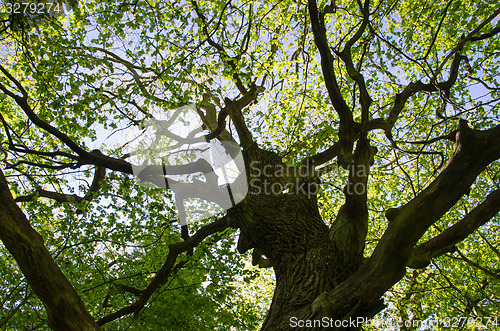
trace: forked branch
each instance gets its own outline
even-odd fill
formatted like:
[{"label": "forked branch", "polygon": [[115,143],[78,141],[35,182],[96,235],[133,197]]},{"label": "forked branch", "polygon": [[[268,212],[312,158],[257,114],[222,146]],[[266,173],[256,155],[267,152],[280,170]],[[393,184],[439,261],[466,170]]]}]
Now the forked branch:
[{"label": "forked branch", "polygon": [[[386,216],[389,221],[389,225],[373,253],[361,268],[341,285],[331,292],[321,295],[315,302],[309,318],[324,316],[337,316],[341,318],[347,314],[351,316],[366,316],[371,317],[381,309],[379,298],[405,274],[408,261],[415,245],[428,228],[443,216],[468,190],[479,174],[491,163],[500,158],[500,125],[485,131],[478,131],[470,129],[465,121],[460,121],[456,141],[457,147],[455,153],[445,168],[428,187],[405,205],[387,212]],[[344,311],[342,307],[355,307],[349,311]],[[369,288],[364,284],[370,284]]]},{"label": "forked branch", "polygon": [[435,237],[415,247],[412,252],[407,265],[412,268],[423,268],[427,266],[431,259],[453,250],[456,244],[463,240],[471,234],[477,229],[486,223],[495,215],[500,211],[500,190],[495,190],[489,194],[485,200],[458,222],[443,231]]}]

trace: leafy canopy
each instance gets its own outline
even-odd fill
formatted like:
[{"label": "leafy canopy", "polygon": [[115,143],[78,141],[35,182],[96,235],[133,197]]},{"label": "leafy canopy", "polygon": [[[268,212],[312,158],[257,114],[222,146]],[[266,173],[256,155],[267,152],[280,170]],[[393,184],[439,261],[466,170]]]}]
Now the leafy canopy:
[{"label": "leafy canopy", "polygon": [[[133,302],[135,295],[126,288],[145,288],[164,263],[171,243],[182,240],[170,191],[141,186],[128,174],[108,171],[93,199],[80,199],[89,189],[98,167],[75,158],[76,148],[22,110],[8,92],[26,96],[35,117],[66,135],[77,147],[88,151],[99,149],[104,155],[127,159],[127,131],[132,126],[140,127],[155,114],[167,114],[178,106],[194,103],[199,106],[208,91],[221,105],[225,98],[235,98],[253,84],[263,87],[257,100],[243,110],[248,126],[260,146],[275,151],[292,165],[337,143],[340,120],[327,91],[306,3],[298,1],[90,1],[69,5],[61,15],[14,15],[1,10],[2,93],[0,97],[2,160],[14,196],[95,318],[102,318]],[[318,2],[318,8],[326,13],[324,22],[341,95],[352,112],[354,120],[388,118],[392,128],[371,127],[368,136],[378,150],[367,187],[370,219],[365,255],[369,256],[387,226],[385,211],[417,196],[436,176],[454,152],[454,144],[442,138],[455,129],[458,118],[467,120],[474,129],[488,129],[499,122],[498,4],[470,0],[426,1],[371,1],[369,23],[350,50],[352,68],[363,75],[365,88],[372,101],[369,114],[363,114],[363,93],[339,56],[363,22],[359,1]],[[271,273],[250,267],[249,256],[235,254],[235,231],[226,229],[196,247],[192,256],[180,255],[169,280],[136,317],[130,315],[104,325],[109,330],[146,327],[152,329],[256,329],[263,319],[273,286]],[[434,260],[429,268],[410,272],[385,296],[389,306],[380,316],[403,319],[454,316],[498,316],[498,216],[458,245],[457,251]],[[7,251],[2,246],[0,257],[2,312],[0,324],[16,329],[43,325],[45,311]],[[495,161],[478,178],[467,194],[421,240],[434,237],[482,201],[493,187],[499,188],[499,164]],[[332,222],[344,199],[341,189],[347,180],[348,172],[332,163],[321,179],[326,183],[317,199],[325,222]],[[434,83],[450,80],[452,75],[457,75],[451,90],[413,92],[397,116],[393,116],[396,102],[410,82]],[[452,70],[456,47],[465,58],[459,70]],[[191,234],[214,220],[188,224]],[[61,193],[58,199],[48,199],[46,191]]]}]

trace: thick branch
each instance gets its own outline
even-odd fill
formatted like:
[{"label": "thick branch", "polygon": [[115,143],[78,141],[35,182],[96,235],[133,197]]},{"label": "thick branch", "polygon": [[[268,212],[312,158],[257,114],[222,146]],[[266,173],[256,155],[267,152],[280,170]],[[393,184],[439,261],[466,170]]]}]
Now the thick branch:
[{"label": "thick branch", "polygon": [[258,94],[263,89],[254,84],[243,96],[235,101],[228,99],[225,100],[226,105],[219,113],[217,121],[217,128],[209,134],[204,137],[208,141],[217,137],[224,132],[226,125],[226,120],[227,116],[230,116],[236,128],[241,145],[245,148],[249,146],[254,142],[251,133],[246,125],[242,112],[243,109],[257,99]]},{"label": "thick branch", "polygon": [[353,146],[354,138],[356,132],[355,123],[353,119],[351,111],[344,99],[340,90],[334,71],[334,65],[333,56],[330,51],[325,29],[324,22],[320,22],[320,15],[317,8],[317,4],[315,0],[308,0],[308,6],[310,15],[312,31],[313,31],[315,43],[321,56],[321,65],[325,83],[328,91],[331,102],[338,114],[340,119],[339,136],[339,154],[338,161],[342,166],[346,166],[350,164],[351,155]]},{"label": "thick branch", "polygon": [[494,28],[494,29],[489,32],[482,34],[479,36],[470,38],[470,41],[475,42],[473,41],[478,41],[490,38],[496,35],[496,34],[500,33],[500,24]]},{"label": "thick branch", "polygon": [[[12,81],[21,92],[24,98],[27,98],[28,96],[27,92],[26,91],[20,82],[10,74],[10,72],[5,69],[1,64],[0,67],[0,71],[11,81]],[[12,95],[8,93],[5,94],[7,94],[12,97]],[[5,91],[2,87],[2,89],[5,93]]]},{"label": "thick branch", "polygon": [[37,196],[46,198],[51,199],[60,203],[73,202],[80,203],[84,199],[76,194],[67,194],[45,190],[41,188],[36,188],[36,194],[31,194],[20,196],[15,199],[15,202],[25,202],[32,201]]},{"label": "thick branch", "polygon": [[330,237],[334,244],[339,258],[339,264],[343,266],[345,277],[349,276],[360,267],[363,259],[363,251],[368,228],[367,187],[370,166],[372,165],[376,149],[370,146],[369,140],[362,136],[358,141],[354,155],[354,161],[353,165],[349,167],[349,175],[347,183],[344,189],[344,194],[346,199],[344,204],[340,209],[332,226],[330,232]]},{"label": "thick branch", "polygon": [[[203,98],[202,103],[197,109],[198,113],[202,120],[205,125],[212,131],[216,131],[219,125],[217,118],[217,112],[215,106],[215,104],[219,105],[219,99],[214,96],[211,92],[206,92],[208,93],[203,94]],[[218,137],[219,140],[224,141],[234,141],[234,140],[230,133],[225,129],[224,129]],[[204,112],[203,114],[202,109]]]},{"label": "thick branch", "polygon": [[463,240],[478,228],[486,223],[496,214],[500,211],[500,190],[495,190],[487,196],[487,197],[481,204],[476,207],[461,220],[452,226],[443,231],[435,237],[415,247],[412,252],[407,265],[412,268],[423,268],[427,266],[431,259],[453,250],[456,244]]},{"label": "thick branch", "polygon": [[[470,129],[465,121],[461,121],[457,135],[457,147],[455,153],[446,167],[429,186],[417,196],[402,207],[387,212],[386,216],[390,222],[388,227],[378,244],[373,254],[359,270],[340,286],[330,293],[320,296],[313,305],[311,316],[338,316],[339,312],[353,316],[370,316],[377,312],[380,307],[379,298],[405,274],[405,269],[410,255],[414,246],[431,225],[439,219],[468,191],[478,175],[492,162],[500,158],[500,125],[486,131],[477,131]],[[349,311],[342,311],[343,307],[356,307]]]},{"label": "thick branch", "polygon": [[0,170],[0,238],[6,247],[13,256],[33,290],[47,308],[48,324],[53,330],[101,330],[86,309],[82,300],[54,261],[44,245],[42,237],[33,229],[23,213],[18,207],[13,199],[4,176]]},{"label": "thick branch", "polygon": [[316,154],[310,157],[304,161],[304,164],[310,164],[313,166],[318,166],[326,163],[338,156],[339,152],[339,145],[338,143],[334,143],[333,145],[324,151]]},{"label": "thick branch", "polygon": [[364,77],[355,67],[352,60],[351,48],[363,34],[365,31],[369,22],[369,1],[365,0],[363,7],[360,6],[363,16],[363,20],[361,26],[355,34],[346,44],[339,56],[343,61],[346,66],[348,74],[358,86],[360,91],[360,99],[362,114],[362,128],[365,135],[367,133],[366,128],[368,122],[369,110],[372,100],[367,90]]}]

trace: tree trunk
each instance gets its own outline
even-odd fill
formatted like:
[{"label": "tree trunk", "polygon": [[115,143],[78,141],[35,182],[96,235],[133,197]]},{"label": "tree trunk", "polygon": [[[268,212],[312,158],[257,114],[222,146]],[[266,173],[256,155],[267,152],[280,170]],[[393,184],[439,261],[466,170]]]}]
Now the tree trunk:
[{"label": "tree trunk", "polygon": [[[341,253],[332,238],[332,232],[321,218],[318,210],[314,175],[309,172],[284,165],[275,153],[255,149],[248,153],[248,174],[250,186],[249,193],[246,199],[228,212],[229,224],[240,229],[240,235],[237,250],[241,253],[253,248],[255,257],[265,256],[274,269],[276,278],[276,288],[268,315],[261,330],[289,330],[295,318],[300,319],[308,315],[311,311],[313,303],[321,293],[329,292],[357,270],[361,264],[360,248],[343,247]],[[344,252],[355,252],[355,256],[347,258]],[[285,193],[280,192],[279,185],[289,190]],[[344,234],[349,237],[349,230],[343,229]],[[282,167],[288,167],[288,172],[282,171]],[[349,239],[344,244],[349,245]]]},{"label": "tree trunk", "polygon": [[250,199],[243,208],[243,212],[238,212],[238,217],[245,216],[246,221],[240,223],[241,232],[237,249],[242,253],[251,247],[254,248],[254,253],[265,255],[269,260],[274,269],[276,277],[276,287],[269,313],[263,325],[263,330],[278,330],[285,329],[289,324],[289,318],[301,313],[304,308],[309,306],[320,293],[331,290],[336,282],[336,275],[332,271],[335,265],[332,247],[328,238],[328,229],[319,216],[315,201],[303,197],[291,195],[256,199]]},{"label": "tree trunk", "polygon": [[[240,228],[239,251],[244,252],[253,248],[255,253],[265,255],[276,272],[276,288],[271,307],[262,329],[271,330],[305,329],[309,330],[324,329],[358,330],[361,324],[384,308],[381,298],[386,291],[404,276],[409,258],[415,245],[428,228],[445,214],[467,191],[481,172],[500,155],[500,126],[484,131],[475,131],[469,128],[465,121],[461,121],[456,136],[456,151],[442,172],[417,196],[400,207],[388,210],[386,216],[390,224],[370,258],[364,261],[362,256],[367,227],[366,191],[353,196],[348,189],[344,190],[346,197],[345,203],[338,212],[333,226],[329,229],[320,217],[314,192],[314,171],[281,176],[284,172],[274,171],[284,166],[278,156],[270,152],[255,150],[247,152],[250,165],[248,174],[250,186],[255,186],[243,202],[228,212],[231,225]],[[362,165],[366,168],[371,162],[373,153],[367,141],[360,141],[354,155],[354,165]],[[367,184],[367,171],[350,171],[346,189],[351,183]],[[277,184],[283,185],[293,183],[288,193],[261,189]],[[320,322],[313,325],[297,321]]]},{"label": "tree trunk", "polygon": [[[276,279],[276,288],[268,315],[261,330],[288,330],[300,320],[307,319],[313,308],[315,300],[323,293],[329,292],[356,271],[354,264],[359,268],[361,261],[354,262],[360,256],[353,256],[352,260],[346,259],[337,249],[330,237],[330,230],[320,217],[315,199],[297,195],[272,196],[251,198],[237,210],[231,211],[232,222],[238,222],[240,230],[240,238],[238,244],[240,254],[253,247],[255,253],[265,255],[274,268]],[[328,321],[334,316],[328,314]],[[338,316],[339,320],[345,316]]]}]

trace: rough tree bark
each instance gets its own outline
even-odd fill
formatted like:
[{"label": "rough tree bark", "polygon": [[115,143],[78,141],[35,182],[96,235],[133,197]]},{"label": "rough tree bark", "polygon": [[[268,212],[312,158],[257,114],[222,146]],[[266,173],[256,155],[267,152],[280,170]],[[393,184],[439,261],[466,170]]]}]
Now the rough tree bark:
[{"label": "rough tree bark", "polygon": [[[437,256],[444,252],[442,246],[450,247],[484,221],[480,222],[475,217],[476,212],[489,218],[497,213],[500,208],[500,197],[496,191],[468,217],[476,220],[465,235],[462,230],[451,229],[441,243],[425,251],[426,244],[414,247],[418,240],[431,225],[445,214],[467,191],[481,171],[489,164],[500,157],[500,126],[484,131],[471,130],[465,121],[460,121],[455,137],[456,151],[439,176],[419,195],[399,208],[388,210],[386,216],[391,223],[372,256],[365,261],[362,255],[368,220],[365,204],[366,194],[351,194],[347,187],[353,183],[366,183],[368,173],[363,171],[352,171],[345,189],[346,201],[329,230],[319,215],[313,188],[317,182],[315,176],[281,177],[263,176],[264,168],[268,166],[267,175],[282,167],[293,168],[283,164],[277,155],[254,147],[246,152],[249,165],[249,184],[255,190],[242,203],[229,211],[229,224],[241,230],[238,246],[240,253],[251,249],[267,257],[276,274],[276,289],[269,313],[263,325],[262,330],[288,330],[292,317],[304,320],[320,320],[325,317],[340,320],[372,317],[384,307],[380,297],[393,285],[403,277],[407,265],[417,258],[410,259],[412,253],[420,256],[424,253]],[[370,165],[376,150],[370,147],[368,141],[358,142],[354,156],[354,165]],[[294,180],[294,187],[286,195],[262,189],[278,183],[283,187]],[[358,327],[347,327],[354,330]]]}]

